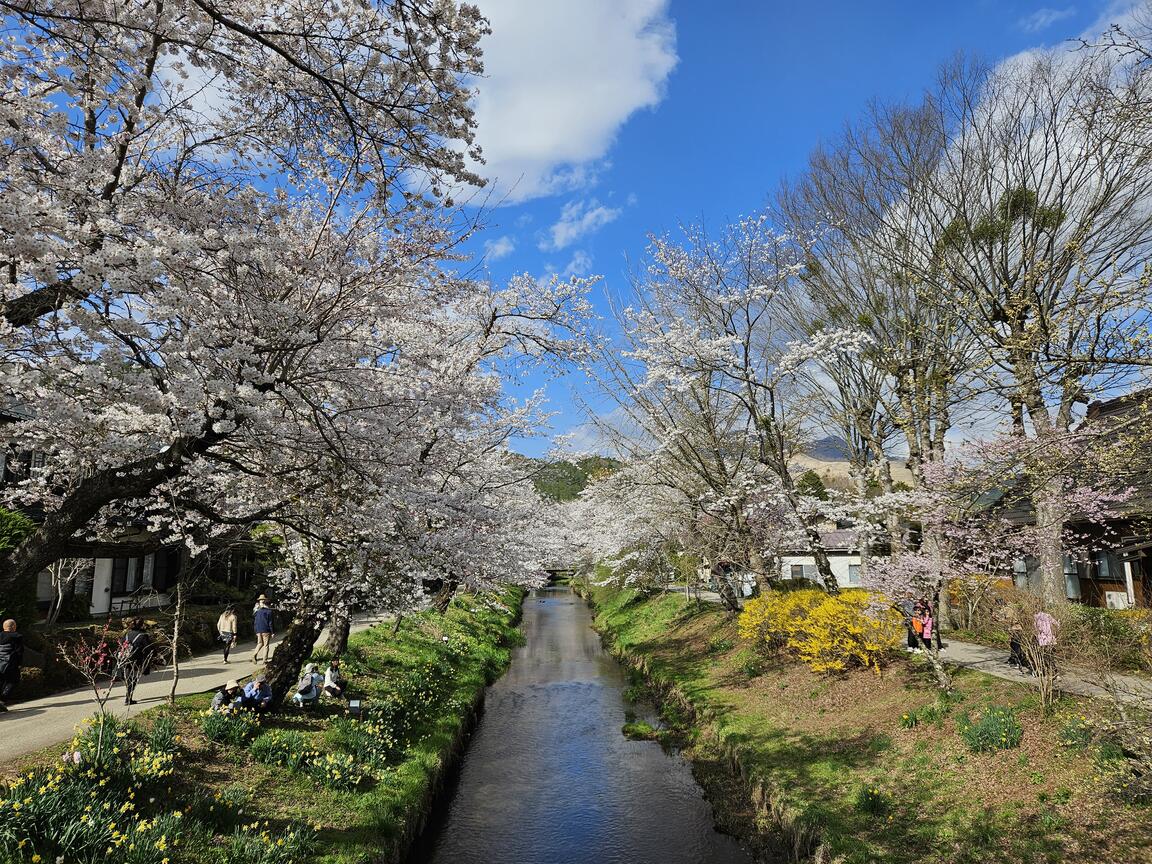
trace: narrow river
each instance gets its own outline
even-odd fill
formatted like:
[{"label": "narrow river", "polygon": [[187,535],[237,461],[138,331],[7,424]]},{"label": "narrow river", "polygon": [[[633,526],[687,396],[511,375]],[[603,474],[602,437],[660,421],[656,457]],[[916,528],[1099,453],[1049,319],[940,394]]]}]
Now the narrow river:
[{"label": "narrow river", "polygon": [[682,757],[665,754],[656,742],[626,740],[621,733],[626,707],[623,691],[629,685],[624,669],[602,649],[587,606],[567,588],[549,588],[525,599],[523,621],[527,644],[515,650],[509,671],[489,690],[485,711],[463,761],[458,786],[440,824],[432,828],[411,860],[420,864],[690,864],[749,864],[751,858],[734,839],[714,831],[711,809]]}]

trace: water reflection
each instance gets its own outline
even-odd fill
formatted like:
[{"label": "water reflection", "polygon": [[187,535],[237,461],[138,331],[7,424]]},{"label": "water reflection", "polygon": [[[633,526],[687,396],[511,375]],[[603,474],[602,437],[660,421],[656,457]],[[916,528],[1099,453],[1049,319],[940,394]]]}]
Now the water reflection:
[{"label": "water reflection", "polygon": [[458,788],[439,829],[414,856],[414,861],[442,864],[680,864],[747,864],[752,860],[736,841],[714,831],[711,812],[684,759],[664,753],[655,742],[625,740],[620,731],[625,719],[624,690],[628,683],[623,668],[601,648],[586,605],[566,588],[545,589],[525,601],[523,625],[528,644],[515,650],[509,672],[489,690],[486,711],[463,762]]}]

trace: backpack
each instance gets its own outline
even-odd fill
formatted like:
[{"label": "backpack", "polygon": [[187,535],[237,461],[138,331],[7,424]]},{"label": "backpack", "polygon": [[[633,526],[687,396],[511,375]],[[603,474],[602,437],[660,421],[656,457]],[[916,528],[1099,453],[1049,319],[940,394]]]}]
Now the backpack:
[{"label": "backpack", "polygon": [[307,692],[312,689],[313,685],[312,674],[306,674],[301,680],[297,686],[296,692],[302,694]]}]

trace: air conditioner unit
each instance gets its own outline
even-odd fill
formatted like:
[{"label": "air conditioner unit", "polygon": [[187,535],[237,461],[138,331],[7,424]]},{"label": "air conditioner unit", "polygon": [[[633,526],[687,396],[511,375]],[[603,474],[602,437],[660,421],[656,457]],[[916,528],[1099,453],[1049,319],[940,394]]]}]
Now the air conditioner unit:
[{"label": "air conditioner unit", "polygon": [[1106,607],[1110,609],[1125,609],[1129,608],[1129,600],[1127,592],[1108,591],[1104,593]]}]

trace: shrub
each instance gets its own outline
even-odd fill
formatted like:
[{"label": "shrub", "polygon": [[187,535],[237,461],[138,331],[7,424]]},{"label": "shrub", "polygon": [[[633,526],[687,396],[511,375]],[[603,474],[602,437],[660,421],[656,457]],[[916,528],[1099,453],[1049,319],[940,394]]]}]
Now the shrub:
[{"label": "shrub", "polygon": [[659,731],[650,724],[644,721],[626,722],[622,728],[622,734],[627,738],[634,740],[652,740],[658,737]]},{"label": "shrub", "polygon": [[316,830],[309,826],[296,826],[283,829],[274,834],[266,826],[262,828],[258,821],[236,828],[224,850],[222,858],[223,864],[294,864],[311,859],[318,848],[318,838]]},{"label": "shrub", "polygon": [[266,732],[255,738],[250,746],[250,752],[257,761],[267,764],[279,765],[295,771],[301,770],[306,763],[310,754],[314,752],[309,737],[298,731],[275,729]]},{"label": "shrub", "polygon": [[1001,749],[1011,749],[1018,746],[1023,736],[1023,730],[1010,707],[993,706],[985,709],[973,719],[967,713],[958,720],[958,731],[972,752],[985,752]]},{"label": "shrub", "polygon": [[201,727],[205,736],[215,742],[241,746],[259,731],[259,717],[253,712],[242,710],[226,710],[224,711],[207,711],[202,715]]},{"label": "shrub", "polygon": [[365,720],[357,721],[347,717],[340,717],[331,722],[324,738],[332,751],[342,751],[352,755],[363,764],[377,770],[382,770],[400,755],[401,748],[389,723],[379,717],[370,717]]},{"label": "shrub", "polygon": [[341,753],[313,754],[306,768],[307,773],[323,785],[334,789],[350,791],[361,785],[370,776],[351,754]]},{"label": "shrub", "polygon": [[858,790],[854,804],[857,811],[872,815],[884,815],[890,807],[890,800],[887,794],[874,787],[863,787]]},{"label": "shrub", "polygon": [[867,591],[853,590],[833,596],[819,590],[808,589],[785,592],[769,592],[746,603],[738,624],[741,637],[755,640],[771,649],[789,651],[817,672],[839,672],[854,667],[878,668],[886,655],[897,643],[902,631],[900,617],[879,596]]},{"label": "shrub", "polygon": [[147,734],[147,743],[153,750],[167,752],[176,751],[179,741],[179,737],[174,720],[168,714],[162,714],[155,719]]},{"label": "shrub", "polygon": [[718,636],[714,636],[708,640],[708,652],[718,654],[728,652],[734,647],[733,642],[729,639]]},{"label": "shrub", "polygon": [[1092,728],[1088,723],[1086,716],[1078,715],[1067,721],[1061,731],[1059,741],[1062,746],[1073,748],[1082,748],[1090,744],[1095,737]]}]

